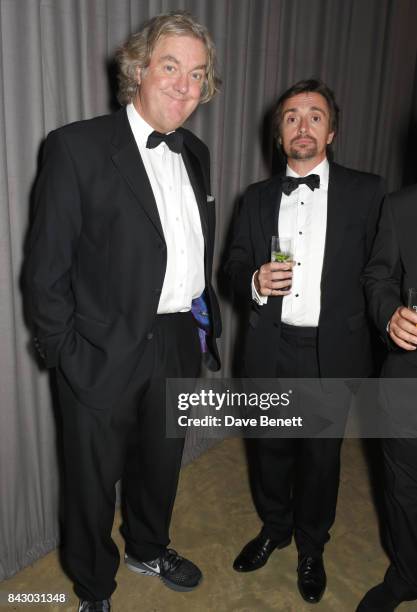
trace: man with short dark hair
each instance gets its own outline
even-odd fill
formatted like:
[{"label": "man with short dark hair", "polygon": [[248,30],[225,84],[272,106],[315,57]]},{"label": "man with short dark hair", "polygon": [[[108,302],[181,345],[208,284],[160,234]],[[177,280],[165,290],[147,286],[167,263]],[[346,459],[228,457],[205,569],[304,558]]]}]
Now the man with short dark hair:
[{"label": "man with short dark hair", "polygon": [[[384,437],[381,441],[383,463],[386,543],[390,559],[390,565],[382,582],[368,591],[358,606],[358,612],[393,612],[401,602],[417,600],[417,435],[416,400],[417,360],[417,311],[406,306],[409,288],[417,289],[417,252],[415,239],[417,222],[417,186],[413,185],[389,196],[385,202],[371,258],[365,270],[363,278],[372,318],[389,348],[381,373],[382,380],[381,385],[384,391],[380,396],[380,411]],[[412,379],[411,386],[406,379]]]},{"label": "man with short dark hair", "polygon": [[118,550],[111,538],[115,501],[115,483],[122,478],[123,535],[126,543],[126,566],[140,574],[160,577],[167,586],[178,591],[192,591],[203,577],[198,567],[168,547],[170,520],[178,482],[184,440],[165,437],[165,380],[169,377],[198,377],[203,353],[207,366],[214,370],[220,368],[215,339],[220,333],[220,313],[211,282],[215,218],[214,199],[210,194],[209,150],[196,136],[181,127],[200,103],[208,101],[218,90],[214,46],[206,29],[182,11],[154,17],[118,51],[120,101],[127,107],[111,115],[71,124],[52,132],[46,140],[42,167],[36,189],[36,208],[25,274],[36,345],[47,366],[56,369],[63,428],[64,490],[63,558],[80,600],[79,611],[110,611],[110,596],[116,587],[115,576],[119,562]]},{"label": "man with short dark hair", "polygon": [[[246,191],[236,225],[226,269],[234,290],[250,303],[252,311],[247,331],[243,362],[244,375],[251,378],[328,378],[365,377],[372,373],[371,347],[360,276],[369,256],[383,195],[383,185],[379,177],[345,168],[327,160],[327,151],[336,134],[338,125],[338,108],[331,90],[321,81],[307,80],[296,83],[280,97],[274,115],[275,137],[287,158],[286,173],[252,185]],[[339,478],[341,440],[329,438],[303,439],[254,439],[253,476],[255,503],[263,523],[261,533],[245,546],[234,562],[234,570],[242,572],[256,570],[265,564],[273,550],[287,546],[294,534],[299,555],[298,586],[302,597],[309,603],[317,603],[325,592],[326,578],[322,556],[335,515]],[[270,262],[272,235],[293,238],[293,261]]]}]

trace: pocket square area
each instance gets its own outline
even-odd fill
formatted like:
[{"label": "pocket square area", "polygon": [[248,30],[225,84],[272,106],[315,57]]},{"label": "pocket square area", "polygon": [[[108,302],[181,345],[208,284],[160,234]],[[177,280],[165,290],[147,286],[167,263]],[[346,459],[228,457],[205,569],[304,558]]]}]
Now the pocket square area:
[{"label": "pocket square area", "polygon": [[215,199],[216,198],[212,195],[207,195],[207,202],[213,202]]}]

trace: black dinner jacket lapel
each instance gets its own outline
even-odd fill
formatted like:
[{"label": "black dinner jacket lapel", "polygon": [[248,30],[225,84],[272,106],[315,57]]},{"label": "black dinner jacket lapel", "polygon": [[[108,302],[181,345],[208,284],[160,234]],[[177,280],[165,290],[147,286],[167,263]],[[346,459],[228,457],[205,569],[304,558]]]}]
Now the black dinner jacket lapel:
[{"label": "black dinner jacket lapel", "polygon": [[163,240],[164,238],[162,227],[153,191],[129,123],[125,108],[115,114],[115,128],[112,143],[114,150],[112,158],[121,175],[127,183],[135,196],[138,203],[144,210],[149,219]]},{"label": "black dinner jacket lapel", "polygon": [[[255,265],[258,267],[264,263],[270,261],[271,253],[271,239],[272,235],[276,235],[278,231],[278,219],[282,194],[281,183],[282,172],[272,178],[263,185],[259,196],[259,222],[261,230],[261,236],[259,236],[259,241],[260,249],[255,247],[256,255],[256,260]],[[255,328],[258,324],[259,316],[279,322],[281,317],[282,297],[269,299],[265,306],[260,307],[254,302],[252,302],[252,311],[250,317],[250,325]],[[258,238],[255,239],[257,244]]]},{"label": "black dinner jacket lapel", "polygon": [[263,234],[263,240],[265,247],[265,257],[264,261],[269,261],[271,253],[270,254],[271,237],[278,234],[278,219],[282,194],[281,181],[281,177],[286,173],[282,172],[272,178],[269,182],[265,184],[263,192],[260,197],[260,223]]},{"label": "black dinner jacket lapel", "polygon": [[322,292],[326,284],[333,269],[337,267],[337,259],[342,243],[342,237],[345,231],[348,217],[352,208],[349,204],[350,191],[348,187],[349,178],[344,168],[334,163],[330,163],[329,168],[329,177],[327,207],[327,216],[325,246],[323,264],[321,283]]},{"label": "black dinner jacket lapel", "polygon": [[204,179],[204,175],[198,155],[193,146],[190,138],[187,138],[187,134],[185,132],[184,139],[184,145],[182,154],[182,158],[187,171],[188,176],[195,195],[196,200],[200,215],[202,230],[205,242],[207,241],[209,234],[208,229],[207,196],[209,191],[209,187]]}]

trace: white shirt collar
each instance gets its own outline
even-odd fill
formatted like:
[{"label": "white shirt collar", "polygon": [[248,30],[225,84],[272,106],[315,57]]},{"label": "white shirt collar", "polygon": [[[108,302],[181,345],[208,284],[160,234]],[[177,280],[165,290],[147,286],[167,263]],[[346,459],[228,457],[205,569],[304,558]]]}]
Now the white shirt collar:
[{"label": "white shirt collar", "polygon": [[[132,102],[126,106],[126,110],[129,122],[137,144],[140,148],[146,148],[149,135],[156,130],[148,124],[138,112]],[[165,142],[161,142],[160,145],[151,150],[161,156],[166,152],[171,152]],[[172,133],[172,131],[166,133],[168,134]]]},{"label": "white shirt collar", "polygon": [[132,102],[126,106],[126,110],[130,125],[132,129],[136,142],[141,146],[146,147],[147,141],[149,136],[154,130],[142,117],[138,112]]},{"label": "white shirt collar", "polygon": [[[327,157],[323,160],[307,174],[318,174],[320,178],[320,189],[328,189],[329,175],[329,163]],[[290,167],[287,163],[286,170],[286,176],[297,177],[297,179],[300,175],[290,168]]]}]

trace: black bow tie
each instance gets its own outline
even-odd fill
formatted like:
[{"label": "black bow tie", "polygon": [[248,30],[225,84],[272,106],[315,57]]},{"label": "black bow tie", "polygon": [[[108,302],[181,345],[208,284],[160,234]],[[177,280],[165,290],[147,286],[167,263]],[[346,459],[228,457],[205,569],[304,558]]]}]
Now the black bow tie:
[{"label": "black bow tie", "polygon": [[158,146],[161,142],[165,142],[171,151],[178,153],[182,153],[183,143],[183,135],[176,131],[166,134],[154,131],[149,135],[147,142],[146,147],[152,149]]},{"label": "black bow tie", "polygon": [[285,176],[281,177],[282,190],[285,195],[290,195],[292,191],[298,188],[299,184],[305,184],[312,190],[320,187],[320,179],[319,175],[315,174],[311,174],[304,177],[295,177]]}]

